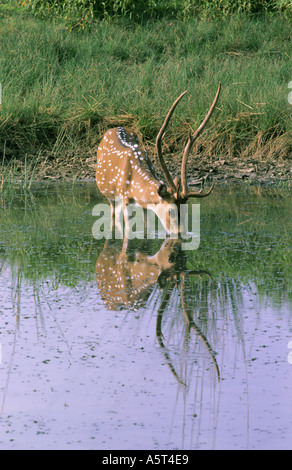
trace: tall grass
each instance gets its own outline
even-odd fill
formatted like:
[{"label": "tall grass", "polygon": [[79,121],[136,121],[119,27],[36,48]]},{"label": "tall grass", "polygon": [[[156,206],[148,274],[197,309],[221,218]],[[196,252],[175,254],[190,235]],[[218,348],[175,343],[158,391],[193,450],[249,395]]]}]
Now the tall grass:
[{"label": "tall grass", "polygon": [[2,86],[2,105],[0,109],[0,156],[5,151],[4,165],[14,158],[27,156],[28,162],[41,152],[49,150],[51,165],[58,153],[68,150],[85,159],[89,150],[97,144],[107,127],[122,124],[130,126],[143,135],[150,148],[155,143],[155,136],[170,105],[178,94],[188,88],[188,93],[172,121],[167,135],[171,150],[186,136],[190,127],[195,127],[203,117],[215,93],[218,82],[222,82],[223,91],[213,119],[199,142],[199,149],[209,145],[212,150],[225,155],[246,152],[246,156],[264,148],[267,153],[286,158],[291,152],[291,106],[288,102],[288,84],[291,79],[292,30],[291,20],[277,17],[257,17],[235,16],[228,19],[200,19],[172,20],[167,19],[141,24],[125,20],[98,22],[82,34],[74,30],[70,33],[65,26],[0,9],[0,82]]},{"label": "tall grass", "polygon": [[134,20],[144,21],[150,18],[160,18],[165,16],[175,18],[185,18],[189,16],[212,17],[223,17],[232,14],[244,13],[251,14],[259,13],[280,12],[291,13],[292,8],[292,4],[291,0],[217,0],[210,1],[204,0],[96,0],[22,0],[20,4],[40,17],[49,17],[56,16],[61,18],[69,27],[85,27],[97,18],[107,19],[119,16],[128,17]]}]

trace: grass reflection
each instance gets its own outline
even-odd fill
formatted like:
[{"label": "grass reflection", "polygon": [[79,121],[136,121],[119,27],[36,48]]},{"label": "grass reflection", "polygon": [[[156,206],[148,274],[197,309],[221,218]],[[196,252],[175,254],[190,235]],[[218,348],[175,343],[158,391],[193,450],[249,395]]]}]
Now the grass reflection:
[{"label": "grass reflection", "polygon": [[[260,297],[270,296],[276,305],[286,301],[291,305],[292,297],[291,275],[292,255],[292,242],[291,195],[286,192],[267,191],[263,188],[241,187],[217,188],[213,196],[205,200],[201,207],[201,243],[198,250],[185,252],[187,269],[210,271],[217,288],[236,292],[242,284],[250,286]],[[80,283],[94,278],[96,261],[103,249],[104,241],[94,239],[91,232],[94,221],[91,210],[99,200],[95,185],[88,184],[82,186],[76,185],[74,189],[60,185],[42,187],[38,186],[29,192],[16,193],[11,200],[2,204],[0,216],[0,270],[6,262],[11,266],[16,275],[33,282],[45,280],[56,287],[62,285],[74,288]],[[162,244],[162,240],[151,240],[152,253],[156,252]]]}]

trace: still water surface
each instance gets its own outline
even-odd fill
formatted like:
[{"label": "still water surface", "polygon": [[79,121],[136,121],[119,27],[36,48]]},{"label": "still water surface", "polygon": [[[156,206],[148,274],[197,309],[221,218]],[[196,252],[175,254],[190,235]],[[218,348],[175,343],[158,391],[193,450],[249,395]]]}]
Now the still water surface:
[{"label": "still water surface", "polygon": [[221,187],[201,203],[201,242],[198,250],[181,252],[178,241],[151,240],[149,244],[137,239],[127,246],[120,241],[106,243],[92,237],[93,208],[100,200],[94,185],[87,184],[73,189],[64,186],[38,187],[29,193],[19,193],[1,201],[0,228],[0,449],[271,449],[292,449],[292,357],[292,321],[292,242],[291,194],[262,188]]}]

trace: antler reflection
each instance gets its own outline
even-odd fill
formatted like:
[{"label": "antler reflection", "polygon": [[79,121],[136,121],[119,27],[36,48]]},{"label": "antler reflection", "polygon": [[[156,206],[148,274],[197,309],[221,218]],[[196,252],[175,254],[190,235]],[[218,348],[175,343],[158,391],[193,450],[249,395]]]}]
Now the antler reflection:
[{"label": "antler reflection", "polygon": [[171,296],[175,287],[180,295],[180,301],[187,327],[186,332],[186,340],[189,340],[191,330],[194,331],[206,349],[214,365],[218,379],[220,381],[220,374],[215,353],[206,336],[194,320],[192,310],[187,303],[186,279],[192,277],[201,277],[206,276],[212,280],[210,273],[206,271],[190,271],[186,269],[186,256],[181,247],[183,241],[169,238],[165,240],[161,247],[154,255],[150,255],[149,244],[145,239],[140,246],[135,246],[135,241],[126,239],[122,241],[107,240],[103,250],[96,263],[96,271],[98,288],[104,303],[109,310],[120,310],[127,308],[136,310],[146,305],[151,293],[157,284],[163,291],[157,311],[156,328],[156,338],[162,350],[167,363],[172,373],[180,384],[185,384],[177,372],[174,366],[168,350],[164,343],[164,336],[162,332],[163,316],[169,305]]},{"label": "antler reflection", "polygon": [[162,321],[163,315],[167,307],[171,292],[174,286],[180,283],[181,301],[181,305],[188,328],[186,332],[186,338],[189,337],[190,331],[192,328],[198,337],[200,338],[207,350],[214,364],[218,380],[220,380],[220,373],[218,364],[216,358],[216,354],[206,337],[198,325],[194,321],[190,308],[187,304],[186,295],[186,277],[196,276],[200,277],[207,276],[212,280],[211,274],[207,271],[183,271],[177,274],[176,279],[173,279],[165,292],[158,311],[156,327],[156,336],[159,344],[163,350],[167,362],[173,374],[180,383],[185,385],[178,375],[171,361],[170,357],[164,344],[164,337],[162,331]]}]

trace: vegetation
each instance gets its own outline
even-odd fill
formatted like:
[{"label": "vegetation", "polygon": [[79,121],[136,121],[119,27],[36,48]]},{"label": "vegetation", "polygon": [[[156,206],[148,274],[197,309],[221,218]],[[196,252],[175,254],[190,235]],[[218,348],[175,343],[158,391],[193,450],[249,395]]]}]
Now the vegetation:
[{"label": "vegetation", "polygon": [[[89,162],[94,176],[94,154],[89,152],[98,144],[107,127],[123,124],[132,127],[143,136],[150,153],[153,149],[156,134],[171,103],[186,88],[189,92],[178,109],[167,134],[167,152],[179,152],[190,127],[194,128],[204,115],[221,80],[223,89],[219,104],[211,123],[199,140],[197,149],[211,161],[232,158],[262,160],[289,159],[292,151],[291,126],[291,106],[288,102],[288,84],[291,80],[292,29],[288,14],[290,1],[202,1],[180,0],[135,2],[131,0],[105,2],[89,1],[23,1],[21,5],[12,0],[6,0],[0,4],[0,82],[2,86],[2,104],[0,108],[0,153],[2,179],[23,179],[27,169],[47,178],[49,168],[72,168],[72,173],[82,175],[81,169]],[[88,7],[94,17],[106,17],[124,14],[129,17],[94,21],[84,32],[75,28],[67,29],[59,16],[73,23],[76,19],[70,9]],[[144,21],[133,21],[130,17],[143,6],[145,10]],[[267,13],[250,17],[245,13]],[[238,16],[238,10],[244,6],[245,12]],[[46,14],[55,20],[39,18]],[[231,11],[235,15],[225,18]],[[145,21],[151,14],[154,19]],[[103,5],[103,11],[98,10],[98,6]],[[39,15],[30,15],[33,10]]]},{"label": "vegetation", "polygon": [[97,18],[102,19],[108,19],[119,16],[127,17],[140,22],[150,18],[160,18],[164,17],[173,18],[182,18],[198,16],[207,18],[214,17],[225,17],[231,14],[251,14],[276,12],[289,13],[292,9],[292,4],[291,0],[254,0],[250,1],[234,0],[214,0],[211,2],[207,0],[106,0],[102,1],[98,0],[27,0],[22,2],[22,5],[39,16],[46,17],[56,16],[63,19],[68,26],[73,27],[85,27]]}]

